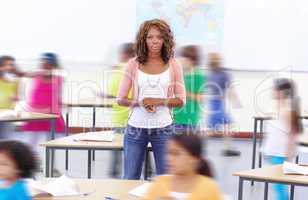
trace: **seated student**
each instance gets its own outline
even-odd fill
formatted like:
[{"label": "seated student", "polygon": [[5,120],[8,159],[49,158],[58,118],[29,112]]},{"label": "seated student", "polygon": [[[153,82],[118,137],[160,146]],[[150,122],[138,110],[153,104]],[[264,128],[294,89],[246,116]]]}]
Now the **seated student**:
[{"label": "seated student", "polygon": [[[0,109],[14,109],[15,105],[15,101],[17,100],[18,86],[18,81],[12,80],[11,80],[7,77],[14,71],[15,65],[15,60],[13,57],[9,56],[1,56],[0,59]],[[0,139],[2,138],[6,138],[7,132],[11,132],[14,129],[11,123],[0,122]]]},{"label": "seated student", "polygon": [[33,152],[30,147],[20,142],[16,141],[0,141],[0,200],[32,200],[27,190],[25,183],[22,179],[25,178],[29,178],[33,176],[37,168],[37,161],[35,156]]},{"label": "seated student", "polygon": [[144,199],[145,200],[155,200],[159,199],[170,200],[222,200],[222,195],[216,183],[212,178],[212,173],[208,164],[207,161],[202,158],[202,140],[198,135],[190,133],[186,133],[182,134],[174,134],[168,143],[167,162],[169,175],[164,175],[157,177],[149,189]]}]

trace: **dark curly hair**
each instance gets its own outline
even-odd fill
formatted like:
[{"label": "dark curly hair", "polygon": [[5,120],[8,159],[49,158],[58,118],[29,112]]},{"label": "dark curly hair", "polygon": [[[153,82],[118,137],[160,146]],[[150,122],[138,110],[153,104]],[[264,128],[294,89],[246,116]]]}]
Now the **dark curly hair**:
[{"label": "dark curly hair", "polygon": [[0,153],[5,153],[12,159],[13,159],[16,164],[17,167],[20,172],[19,177],[22,178],[28,178],[32,177],[37,170],[38,168],[38,163],[36,155],[35,155],[30,146],[18,141],[0,141]]},{"label": "dark curly hair", "polygon": [[137,61],[142,64],[146,63],[146,62],[148,58],[148,50],[146,42],[147,35],[150,29],[153,27],[157,28],[161,33],[163,36],[164,41],[161,53],[162,58],[164,62],[164,63],[168,63],[169,59],[174,56],[174,48],[175,44],[173,34],[171,30],[169,25],[164,21],[159,19],[152,19],[154,20],[150,20],[146,21],[141,25],[136,37],[136,44],[135,42],[136,47]]}]

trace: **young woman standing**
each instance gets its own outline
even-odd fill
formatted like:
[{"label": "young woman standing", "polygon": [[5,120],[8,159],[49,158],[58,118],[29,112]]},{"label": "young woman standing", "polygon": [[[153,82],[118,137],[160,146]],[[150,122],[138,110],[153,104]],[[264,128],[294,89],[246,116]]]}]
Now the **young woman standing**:
[{"label": "young woman standing", "polygon": [[[177,63],[173,57],[174,47],[173,35],[168,24],[161,20],[155,19],[153,20],[145,21],[141,26],[136,38],[136,58],[129,61],[125,70],[118,95],[118,103],[123,106],[127,106],[131,107],[131,112],[125,133],[124,142],[124,179],[139,179],[142,171],[142,166],[147,148],[148,142],[151,142],[154,154],[157,175],[165,173],[165,145],[172,131],[172,118],[171,109],[174,107],[181,107],[185,102],[185,88],[183,80],[183,75],[181,66]],[[128,98],[129,90],[132,90],[133,98]]]}]

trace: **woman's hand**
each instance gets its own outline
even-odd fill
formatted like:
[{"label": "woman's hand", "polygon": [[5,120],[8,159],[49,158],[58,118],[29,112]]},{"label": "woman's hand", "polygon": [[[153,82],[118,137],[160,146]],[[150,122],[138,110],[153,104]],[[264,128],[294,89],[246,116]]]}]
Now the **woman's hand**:
[{"label": "woman's hand", "polygon": [[142,103],[145,107],[150,106],[156,106],[163,105],[163,100],[158,98],[144,98],[142,101]]},{"label": "woman's hand", "polygon": [[144,98],[142,101],[142,106],[149,112],[156,112],[156,107],[160,105],[164,105],[164,101],[163,99],[155,98]]}]

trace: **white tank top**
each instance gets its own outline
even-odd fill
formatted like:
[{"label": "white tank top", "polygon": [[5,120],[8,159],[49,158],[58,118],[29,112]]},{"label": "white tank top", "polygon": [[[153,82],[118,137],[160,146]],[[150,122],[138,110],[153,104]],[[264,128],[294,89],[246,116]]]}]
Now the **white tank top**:
[{"label": "white tank top", "polygon": [[[167,93],[168,95],[168,88],[170,84],[170,72],[169,68],[163,72],[159,74],[149,74],[145,73],[138,69],[138,86],[139,92],[138,101],[141,102],[144,98],[148,97],[157,98],[168,98]],[[152,113],[147,112],[144,107],[134,107],[129,118],[128,123],[130,125],[139,128],[162,128],[172,124],[172,118],[170,110],[167,106],[159,106],[156,108],[156,112]]]},{"label": "white tank top", "polygon": [[[287,155],[289,139],[290,129],[286,123],[285,116],[286,113],[290,112],[291,107],[281,107],[281,109],[279,113],[278,114],[277,119],[266,121],[265,126],[265,139],[264,144],[262,148],[263,153],[266,155],[271,156],[275,156],[286,157]],[[294,153],[296,152],[296,145],[295,143],[292,145]]]}]

